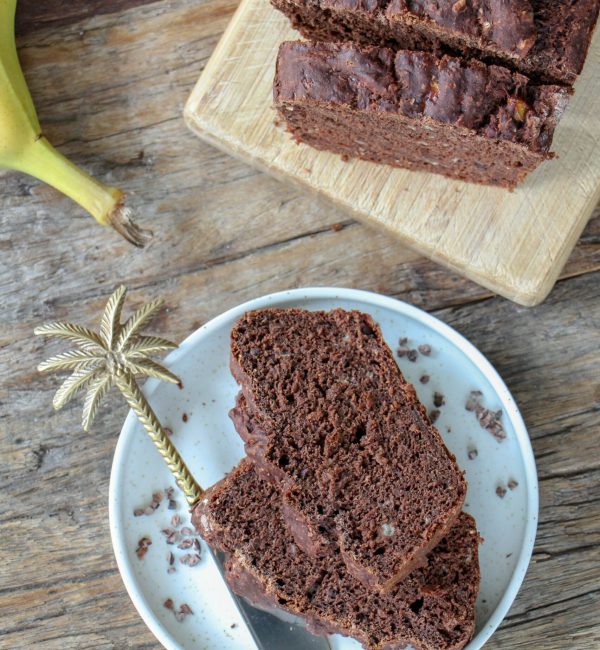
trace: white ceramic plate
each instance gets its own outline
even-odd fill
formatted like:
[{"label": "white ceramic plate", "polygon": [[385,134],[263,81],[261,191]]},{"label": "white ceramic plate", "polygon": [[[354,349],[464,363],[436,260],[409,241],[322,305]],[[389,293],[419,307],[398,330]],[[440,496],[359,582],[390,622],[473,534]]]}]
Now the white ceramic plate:
[{"label": "white ceramic plate", "polygon": [[[196,478],[204,487],[214,484],[243,457],[243,447],[227,415],[238,389],[229,371],[229,333],[236,320],[247,310],[273,306],[315,309],[357,309],[371,314],[381,327],[388,344],[395,351],[400,337],[408,337],[411,348],[426,343],[432,346],[431,356],[419,355],[415,362],[399,358],[400,366],[426,406],[431,409],[434,391],[442,392],[446,401],[436,425],[466,474],[469,486],[465,509],[474,515],[484,542],[480,547],[481,589],[477,604],[477,632],[467,650],[478,650],[503,620],[524,578],[533,547],[538,515],[538,487],[534,460],[526,428],[511,394],[489,362],[463,337],[443,323],[415,307],[387,297],[361,291],[332,288],[297,289],[265,296],[230,310],[201,327],[164,361],[182,379],[184,388],[149,380],[144,391],[164,426],[172,428],[173,440]],[[190,522],[182,495],[176,496],[178,511],[169,510],[164,500],[152,515],[134,516],[134,509],[147,506],[153,493],[175,483],[147,435],[130,412],[117,445],[112,470],[109,499],[110,527],[115,554],[124,583],[139,613],[160,642],[169,649],[240,650],[255,647],[210,556],[203,550],[201,561],[194,567],[182,565],[178,558],[191,551],[168,546],[161,529],[168,527],[175,511],[183,519],[178,528]],[[474,414],[464,408],[471,390],[483,391],[483,405],[495,411],[502,409],[502,422],[508,437],[500,443],[480,426]],[[184,602],[194,611],[181,622],[162,604],[170,597],[177,609]],[[330,642],[335,650],[359,649],[357,642],[335,635]],[[143,560],[135,556],[139,538],[148,536],[153,542]],[[519,484],[500,498],[496,492],[498,486],[507,486],[510,480]],[[168,573],[167,553],[174,551],[176,572]],[[431,377],[426,385],[418,380],[424,373]],[[477,458],[468,458],[468,450],[477,448]]]}]

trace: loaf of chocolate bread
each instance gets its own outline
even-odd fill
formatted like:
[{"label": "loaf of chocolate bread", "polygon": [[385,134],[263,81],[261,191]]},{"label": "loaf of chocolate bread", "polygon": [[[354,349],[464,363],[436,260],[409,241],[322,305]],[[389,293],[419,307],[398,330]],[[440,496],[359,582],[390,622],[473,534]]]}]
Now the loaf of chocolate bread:
[{"label": "loaf of chocolate bread", "polygon": [[250,461],[244,460],[232,473],[207,491],[193,513],[193,523],[208,543],[230,554],[226,563],[226,578],[233,590],[257,606],[284,609],[305,619],[310,630],[316,634],[339,633],[359,639],[366,650],[398,650],[410,644],[417,650],[459,650],[471,639],[475,624],[475,602],[479,586],[478,544],[479,540],[474,521],[469,515],[461,514],[454,526],[431,553],[424,566],[415,570],[391,591],[383,594],[373,592],[349,574],[338,553],[333,552],[324,557],[311,558],[299,550],[284,523],[277,488],[259,478]]},{"label": "loaf of chocolate bread", "polygon": [[427,51],[479,59],[485,62],[501,64],[526,75],[537,82],[573,85],[583,66],[600,7],[600,0],[570,0],[566,2],[550,0],[271,0],[272,4],[289,17],[294,27],[310,39],[329,41],[348,40],[365,45]]},{"label": "loaf of chocolate bread", "polygon": [[287,518],[301,547],[314,555],[327,554],[332,543],[338,548],[349,572],[370,587],[388,590],[417,566],[426,562],[426,555],[450,529],[461,510],[466,490],[465,480],[439,434],[431,424],[411,385],[404,379],[376,323],[367,315],[354,311],[313,312],[297,309],[269,309],[246,313],[233,328],[231,336],[231,369],[243,392],[231,416],[260,475],[284,493]]},{"label": "loaf of chocolate bread", "polygon": [[552,156],[550,148],[555,127],[567,104],[569,91],[563,87],[533,84],[528,78],[503,67],[422,52],[358,46],[350,43],[310,43],[297,41],[282,43],[278,54],[274,84],[274,104],[296,140],[320,149],[389,165],[439,173],[457,179],[512,188],[543,161]]}]

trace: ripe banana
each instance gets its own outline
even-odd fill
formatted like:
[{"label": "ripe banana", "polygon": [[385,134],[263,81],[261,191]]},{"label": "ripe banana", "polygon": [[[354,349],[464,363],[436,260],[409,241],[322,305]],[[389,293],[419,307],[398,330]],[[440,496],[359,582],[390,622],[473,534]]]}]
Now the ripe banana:
[{"label": "ripe banana", "polygon": [[124,194],[120,189],[102,184],[70,161],[55,149],[42,133],[34,105],[19,63],[14,34],[14,20],[17,0],[0,0],[0,166],[27,173],[54,187],[81,205],[102,225],[111,226],[130,242],[142,248],[152,234],[139,228],[131,219],[131,210],[124,205]]}]

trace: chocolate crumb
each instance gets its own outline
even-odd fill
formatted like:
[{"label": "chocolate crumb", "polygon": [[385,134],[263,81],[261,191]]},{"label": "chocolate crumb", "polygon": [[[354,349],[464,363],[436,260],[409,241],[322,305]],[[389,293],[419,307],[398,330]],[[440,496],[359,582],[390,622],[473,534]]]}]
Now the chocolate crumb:
[{"label": "chocolate crumb", "polygon": [[143,559],[147,552],[149,547],[153,543],[149,537],[143,537],[138,541],[138,545],[135,552],[139,560]]},{"label": "chocolate crumb", "polygon": [[496,495],[500,498],[504,498],[505,494],[506,496],[507,489],[502,486],[497,486],[496,491]]},{"label": "chocolate crumb", "polygon": [[510,479],[507,484],[507,486],[510,490],[514,490],[518,485],[518,482],[514,479]]},{"label": "chocolate crumb", "polygon": [[418,353],[416,349],[410,349],[407,354],[407,359],[408,357],[409,361],[413,362],[417,361]]},{"label": "chocolate crumb", "polygon": [[399,345],[403,347],[406,346],[406,345],[408,341],[408,337],[401,337],[399,340]]},{"label": "chocolate crumb", "polygon": [[175,530],[170,528],[166,528],[161,531],[166,538],[166,543],[170,545],[177,544],[180,540],[180,536],[179,532]]},{"label": "chocolate crumb", "polygon": [[167,569],[167,573],[169,574],[173,574],[172,573],[176,572],[176,568],[175,566],[171,566]]},{"label": "chocolate crumb", "polygon": [[343,224],[339,223],[335,223],[331,225],[331,230],[335,231],[333,232],[338,232],[342,230],[343,228]]},{"label": "chocolate crumb", "polygon": [[165,432],[169,437],[173,435],[173,430],[168,427],[163,427],[163,428]]},{"label": "chocolate crumb", "polygon": [[399,358],[401,358],[407,355],[409,351],[407,348],[401,347],[397,349],[396,353]]},{"label": "chocolate crumb", "polygon": [[438,409],[434,409],[429,412],[429,418],[431,422],[432,425],[436,422],[440,415],[440,410]]},{"label": "chocolate crumb", "polygon": [[176,547],[182,550],[183,550],[191,548],[193,546],[194,540],[190,538],[186,538]]},{"label": "chocolate crumb", "polygon": [[512,553],[508,553],[507,555],[506,553],[506,558],[510,558],[512,555]]},{"label": "chocolate crumb", "polygon": [[429,356],[431,353],[432,349],[430,345],[428,344],[422,344],[418,346],[418,351],[425,356]]},{"label": "chocolate crumb", "polygon": [[173,610],[174,606],[173,600],[170,598],[168,598],[164,601],[163,606],[166,608],[170,610]]},{"label": "chocolate crumb", "polygon": [[236,623],[232,623],[230,626],[231,629],[235,629],[237,626],[237,624]]},{"label": "chocolate crumb", "polygon": [[185,536],[192,536],[196,534],[194,530],[191,528],[186,526],[181,528],[181,534]]},{"label": "chocolate crumb", "polygon": [[174,552],[168,551],[167,556],[167,561],[170,566],[173,566],[175,561],[175,557],[173,553]]},{"label": "chocolate crumb", "polygon": [[444,405],[445,404],[445,400],[444,395],[439,392],[435,391],[433,397],[433,402],[435,407],[440,407]]},{"label": "chocolate crumb", "polygon": [[180,606],[180,612],[182,612],[187,615],[192,614],[193,614],[193,612],[189,605],[188,605],[185,603]]},{"label": "chocolate crumb", "polygon": [[169,499],[168,505],[168,509],[171,510],[177,509],[177,502],[174,500],[173,499]]},{"label": "chocolate crumb", "polygon": [[470,460],[474,460],[478,455],[478,450],[475,448],[473,448],[468,451],[468,457]]},{"label": "chocolate crumb", "polygon": [[429,382],[430,378],[430,376],[426,374],[425,374],[421,376],[419,381],[423,384],[427,384]]},{"label": "chocolate crumb", "polygon": [[188,417],[187,413],[184,412],[182,415],[182,419],[184,423],[188,421]]},{"label": "chocolate crumb", "polygon": [[171,520],[171,524],[174,528],[175,527],[179,526],[180,522],[181,522],[180,517],[178,514],[176,514],[172,516]]},{"label": "chocolate crumb", "polygon": [[184,386],[182,381],[180,379],[177,384],[177,387],[181,390],[183,390]]},{"label": "chocolate crumb", "polygon": [[198,564],[201,558],[199,554],[195,553],[188,553],[179,558],[181,564],[192,567]]},{"label": "chocolate crumb", "polygon": [[148,516],[153,514],[158,508],[164,496],[163,491],[158,491],[152,494],[152,500],[149,505],[142,508],[138,508],[134,509],[133,513],[135,517],[146,515]]},{"label": "chocolate crumb", "polygon": [[451,426],[447,426],[446,429],[449,434],[450,432],[451,434],[452,430]]},{"label": "chocolate crumb", "polygon": [[506,438],[506,433],[501,422],[502,414],[502,409],[494,412],[484,407],[481,403],[482,392],[477,390],[471,392],[465,404],[466,411],[474,412],[481,427],[492,435],[500,442]]},{"label": "chocolate crumb", "polygon": [[193,545],[197,552],[200,553],[201,549],[200,541],[197,538],[193,540]]},{"label": "chocolate crumb", "polygon": [[480,390],[475,390],[470,392],[470,394],[465,405],[465,409],[468,411],[474,411],[480,403],[480,398],[483,394]]}]

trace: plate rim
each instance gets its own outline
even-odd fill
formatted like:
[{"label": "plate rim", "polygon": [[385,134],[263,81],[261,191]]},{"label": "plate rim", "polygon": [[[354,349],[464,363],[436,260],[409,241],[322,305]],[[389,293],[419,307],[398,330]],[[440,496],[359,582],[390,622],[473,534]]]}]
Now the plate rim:
[{"label": "plate rim", "polygon": [[[509,416],[513,425],[527,480],[527,517],[524,530],[524,541],[516,564],[507,586],[495,609],[489,616],[485,625],[469,643],[464,650],[474,650],[483,646],[503,621],[519,591],[529,566],[535,542],[539,515],[539,488],[534,453],[526,426],[517,404],[510,391],[492,364],[468,339],[442,320],[420,308],[393,297],[359,289],[332,287],[307,287],[290,289],[266,294],[232,307],[209,320],[186,337],[177,348],[163,359],[163,363],[170,366],[186,353],[206,332],[220,327],[223,322],[240,316],[245,312],[253,309],[268,308],[269,303],[279,306],[283,303],[318,299],[349,300],[395,311],[422,322],[459,348],[480,370],[491,384],[497,394],[509,408]],[[182,648],[179,644],[163,626],[147,603],[142,592],[139,588],[127,556],[123,529],[118,525],[119,515],[119,492],[117,488],[120,484],[125,465],[123,459],[131,435],[137,424],[137,418],[130,409],[119,434],[111,466],[109,486],[109,526],[113,550],[122,581],[134,606],[146,625],[162,645],[167,648]],[[162,383],[156,379],[149,379],[142,388],[145,395],[150,397]]]}]

